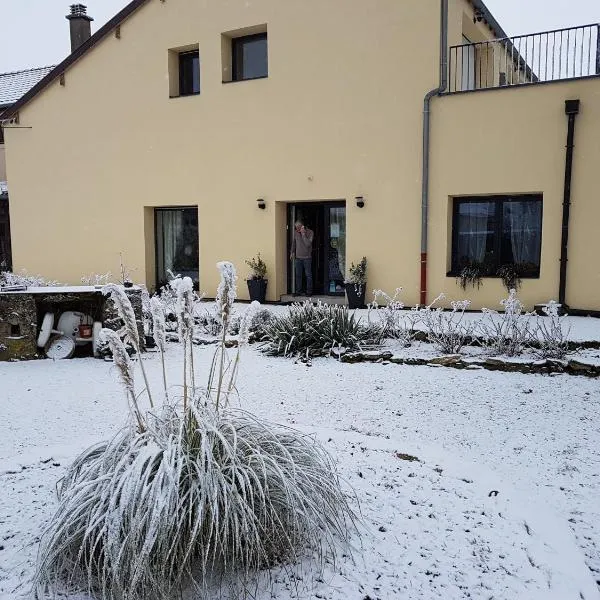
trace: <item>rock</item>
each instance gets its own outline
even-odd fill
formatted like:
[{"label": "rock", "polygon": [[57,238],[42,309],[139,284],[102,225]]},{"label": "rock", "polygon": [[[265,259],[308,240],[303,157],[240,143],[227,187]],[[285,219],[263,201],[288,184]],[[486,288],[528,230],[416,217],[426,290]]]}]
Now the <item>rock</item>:
[{"label": "rock", "polygon": [[454,355],[446,355],[438,357],[433,358],[428,360],[428,364],[431,365],[447,366],[454,365],[459,362],[460,362],[462,358],[461,355],[456,354]]}]

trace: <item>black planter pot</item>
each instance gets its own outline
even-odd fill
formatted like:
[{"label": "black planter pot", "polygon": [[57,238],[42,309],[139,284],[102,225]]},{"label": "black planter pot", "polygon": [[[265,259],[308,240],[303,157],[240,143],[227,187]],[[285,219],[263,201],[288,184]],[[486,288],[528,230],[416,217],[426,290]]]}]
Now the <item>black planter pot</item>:
[{"label": "black planter pot", "polygon": [[267,279],[249,279],[247,281],[250,299],[252,301],[257,301],[263,304],[266,298],[266,293],[268,281]]},{"label": "black planter pot", "polygon": [[345,287],[348,304],[349,309],[365,308],[365,299],[366,285],[362,285],[353,283],[345,283]]}]

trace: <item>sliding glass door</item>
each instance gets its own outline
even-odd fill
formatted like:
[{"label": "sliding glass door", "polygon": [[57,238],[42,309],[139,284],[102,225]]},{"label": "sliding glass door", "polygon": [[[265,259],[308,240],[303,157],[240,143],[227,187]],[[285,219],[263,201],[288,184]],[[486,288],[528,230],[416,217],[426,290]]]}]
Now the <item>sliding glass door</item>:
[{"label": "sliding glass door", "polygon": [[156,281],[157,287],[164,286],[174,275],[189,276],[194,282],[197,288],[199,284],[199,248],[198,225],[198,212],[196,207],[155,208],[156,274]]}]

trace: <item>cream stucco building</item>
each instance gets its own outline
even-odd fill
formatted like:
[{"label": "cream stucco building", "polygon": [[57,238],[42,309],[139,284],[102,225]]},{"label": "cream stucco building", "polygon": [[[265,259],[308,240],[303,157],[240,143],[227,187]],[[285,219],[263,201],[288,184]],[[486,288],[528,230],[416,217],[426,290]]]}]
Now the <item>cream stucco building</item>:
[{"label": "cream stucco building", "polygon": [[[368,288],[403,289],[406,304],[430,301],[442,291],[452,298],[470,297],[474,307],[495,306],[506,293],[497,273],[512,268],[522,277],[520,296],[529,306],[558,298],[575,309],[600,312],[600,236],[596,235],[600,214],[596,171],[600,166],[600,47],[597,25],[509,40],[481,0],[305,0],[296,3],[277,0],[134,0],[50,73],[4,116],[14,265],[72,284],[89,272],[117,272],[121,252],[135,277],[152,288],[164,281],[168,269],[192,275],[209,294],[217,285],[216,261],[231,259],[244,275],[244,261],[259,252],[268,265],[268,299],[275,302],[295,290],[289,253],[291,225],[299,218],[315,231],[314,259],[315,293],[339,295],[349,263],[368,257]],[[475,270],[482,283],[462,290],[456,278],[467,267]],[[565,148],[570,129],[575,138],[572,152]]]}]

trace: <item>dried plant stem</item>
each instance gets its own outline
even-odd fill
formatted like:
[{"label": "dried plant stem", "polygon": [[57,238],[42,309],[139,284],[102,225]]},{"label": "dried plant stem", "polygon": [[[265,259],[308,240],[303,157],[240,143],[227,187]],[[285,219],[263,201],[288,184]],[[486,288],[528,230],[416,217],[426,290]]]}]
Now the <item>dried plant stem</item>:
[{"label": "dried plant stem", "polygon": [[186,362],[187,364],[187,341],[185,338],[183,341],[183,408],[185,412],[187,405],[188,386],[187,379],[187,367]]},{"label": "dried plant stem", "polygon": [[164,351],[161,351],[161,358],[162,368],[163,382],[165,398],[165,400],[168,404],[169,398],[168,393],[167,378],[166,371],[165,356]]},{"label": "dried plant stem", "polygon": [[[154,408],[154,405],[152,397],[151,390],[144,365],[144,363],[140,349],[139,344],[135,351],[138,353],[139,361],[146,388],[146,392],[148,397],[151,408]],[[163,368],[164,370],[164,363]]]},{"label": "dried plant stem", "polygon": [[217,394],[216,398],[215,405],[217,412],[219,409],[221,392],[223,385],[224,374],[225,368],[225,343],[226,335],[228,324],[228,320],[226,317],[223,322],[223,327],[221,335],[220,346],[219,374],[217,388]]}]

